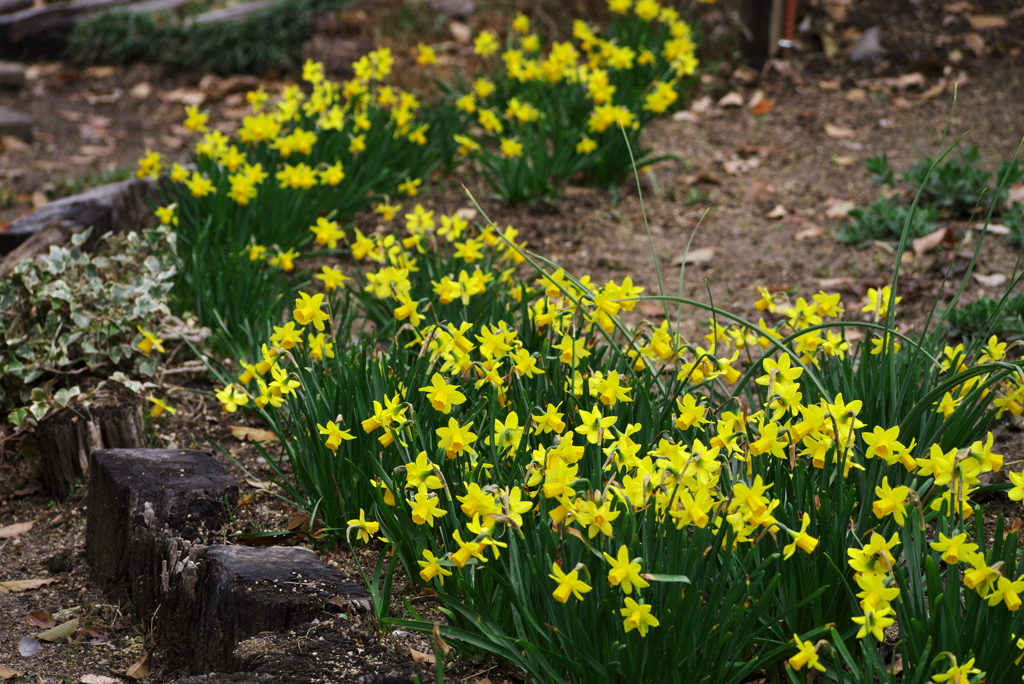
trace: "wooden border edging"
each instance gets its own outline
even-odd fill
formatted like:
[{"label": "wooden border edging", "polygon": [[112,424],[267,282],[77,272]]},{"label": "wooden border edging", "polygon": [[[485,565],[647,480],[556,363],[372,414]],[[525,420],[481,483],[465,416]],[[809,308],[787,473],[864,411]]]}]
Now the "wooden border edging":
[{"label": "wooden border edging", "polygon": [[265,631],[284,632],[315,619],[331,596],[344,596],[352,603],[369,605],[369,596],[361,584],[345,581],[340,573],[322,563],[313,551],[302,547],[251,547],[211,544],[238,498],[238,486],[209,452],[177,449],[106,449],[91,452],[87,504],[86,555],[94,580],[112,597],[131,600],[137,618],[148,621],[155,616],[156,640],[164,666],[194,675],[216,671],[234,672],[243,665],[233,654],[237,643]]}]

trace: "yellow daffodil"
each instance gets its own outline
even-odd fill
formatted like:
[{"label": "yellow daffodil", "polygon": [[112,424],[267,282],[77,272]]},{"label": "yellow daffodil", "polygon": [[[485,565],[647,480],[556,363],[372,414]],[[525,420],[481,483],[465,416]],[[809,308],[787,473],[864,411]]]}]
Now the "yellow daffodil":
[{"label": "yellow daffodil", "polygon": [[579,573],[575,569],[568,573],[563,572],[558,563],[553,563],[552,568],[552,574],[548,574],[550,578],[556,581],[558,585],[552,593],[555,599],[562,603],[567,603],[570,597],[574,596],[579,600],[583,600],[583,594],[591,591],[592,587],[579,579]]},{"label": "yellow daffodil", "polygon": [[460,390],[458,386],[449,384],[440,373],[434,373],[431,379],[431,385],[419,388],[419,392],[424,392],[434,409],[446,414],[450,413],[453,406],[460,405],[466,401],[466,396]]},{"label": "yellow daffodil", "polygon": [[436,556],[429,549],[425,549],[422,553],[425,560],[417,560],[417,562],[422,568],[419,575],[426,583],[436,577],[443,587],[444,577],[451,576],[451,572],[443,567],[440,563],[440,559]]},{"label": "yellow daffodil", "polygon": [[137,329],[142,338],[137,345],[138,349],[144,354],[148,355],[154,350],[164,354],[165,350],[162,344],[163,340],[159,338],[153,333],[137,325]]},{"label": "yellow daffodil", "polygon": [[360,509],[358,518],[348,520],[346,524],[349,526],[349,530],[356,530],[357,534],[357,539],[365,543],[369,542],[371,537],[378,532],[380,526],[378,522],[366,520],[364,510]]},{"label": "yellow daffodil", "polygon": [[810,516],[805,512],[802,517],[802,524],[799,532],[787,531],[793,541],[784,547],[783,554],[784,559],[788,559],[794,554],[797,547],[809,554],[813,552],[818,544],[818,540],[806,534],[811,521]]},{"label": "yellow daffodil", "polygon": [[625,545],[621,545],[617,554],[614,558],[606,552],[602,554],[611,566],[608,574],[609,586],[620,586],[625,594],[630,595],[634,586],[638,589],[648,587],[649,583],[639,575],[641,564],[630,559],[628,550]]},{"label": "yellow daffodil", "polygon": [[228,385],[215,393],[216,398],[221,402],[225,411],[230,413],[236,411],[241,406],[248,404],[249,396],[242,390],[234,385]]},{"label": "yellow daffodil", "polygon": [[875,493],[879,498],[873,502],[872,509],[875,516],[879,518],[892,514],[898,525],[903,525],[906,513],[905,503],[909,495],[910,489],[905,486],[890,487],[887,475],[883,480],[881,485],[875,488]]},{"label": "yellow daffodil", "polygon": [[156,419],[165,413],[173,414],[177,413],[177,410],[168,405],[163,399],[151,397],[147,400],[155,405],[150,410],[149,414],[152,418]]},{"label": "yellow daffodil", "polygon": [[631,598],[625,598],[625,607],[620,609],[620,614],[624,619],[623,625],[626,633],[636,629],[641,637],[645,637],[647,632],[650,627],[655,627],[660,624],[659,620],[651,614],[652,606],[645,604],[638,603]]},{"label": "yellow daffodil", "polygon": [[340,445],[342,440],[354,440],[355,438],[349,431],[343,430],[333,421],[328,421],[325,427],[318,423],[317,426],[320,434],[328,436],[325,442],[326,447],[332,451],[336,452]]},{"label": "yellow daffodil", "polygon": [[795,633],[793,638],[798,651],[794,656],[790,657],[787,663],[794,670],[799,671],[805,667],[812,668],[822,671],[826,669],[819,659],[817,652],[817,645],[807,641],[803,641]]},{"label": "yellow daffodil", "polygon": [[975,658],[971,658],[962,665],[958,665],[955,657],[950,654],[949,656],[954,665],[942,673],[932,675],[932,679],[937,683],[941,684],[945,682],[949,684],[968,684],[972,675],[978,674],[982,674],[981,670],[974,667],[975,662]]},{"label": "yellow daffodil", "polygon": [[324,297],[323,293],[311,296],[304,292],[299,291],[299,297],[295,301],[295,307],[293,314],[295,321],[301,325],[307,325],[311,323],[319,331],[325,330],[324,321],[329,320],[330,314],[321,310]]}]

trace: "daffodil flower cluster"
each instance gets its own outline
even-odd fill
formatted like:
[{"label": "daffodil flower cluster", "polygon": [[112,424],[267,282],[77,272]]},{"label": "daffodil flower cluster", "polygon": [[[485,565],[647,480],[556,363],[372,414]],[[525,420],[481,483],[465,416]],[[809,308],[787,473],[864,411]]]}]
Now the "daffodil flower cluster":
[{"label": "daffodil flower cluster", "polygon": [[[314,412],[303,421],[335,462],[362,463],[378,495],[343,491],[361,515],[346,522],[364,542],[383,529],[421,579],[447,591],[487,568],[505,575],[513,547],[533,543],[543,563],[544,594],[555,604],[613,606],[623,633],[649,639],[673,610],[671,594],[658,588],[679,570],[634,531],[640,523],[685,546],[699,536],[740,559],[770,549],[779,559],[778,573],[795,573],[838,543],[845,556],[856,609],[844,617],[857,637],[882,641],[901,609],[899,532],[931,514],[969,519],[982,476],[1003,467],[991,434],[964,445],[922,444],[906,425],[868,423],[864,399],[821,394],[814,372],[855,355],[842,326],[850,308],[869,318],[893,304],[888,288],[875,289],[859,307],[846,306],[840,295],[820,292],[808,300],[760,291],[758,324],[745,326],[713,318],[700,345],[685,342],[667,323],[630,330],[618,316],[633,309],[643,291],[628,278],[602,285],[555,270],[524,281],[515,272],[527,256],[514,228],[476,227],[458,214],[439,217],[416,203],[392,232],[343,231],[327,219],[309,227],[316,238],[349,247],[355,268],[349,287],[340,287],[341,269],[326,265],[312,286],[325,293],[298,292],[290,322],[276,328],[257,362],[242,361],[245,372],[218,394],[228,411],[251,402],[267,411]],[[928,543],[943,562],[971,564],[962,584],[990,605],[1017,611],[1024,578],[1004,577],[1002,566],[983,554],[964,532],[941,532]],[[352,298],[394,331],[395,348],[384,357],[362,358],[369,371],[340,365],[332,313]],[[862,542],[815,503],[834,481],[863,495],[866,508],[859,516],[868,532]],[[338,394],[330,405],[302,403],[308,388],[345,372],[380,377],[373,385]],[[734,387],[744,375],[758,394],[754,404],[716,404],[719,387]],[[936,363],[940,377],[972,370],[961,348],[946,348]],[[822,668],[820,647],[799,638],[789,666]],[[994,386],[982,399],[1010,412],[1021,385],[1008,381]],[[980,393],[986,377],[978,373],[949,391],[963,399]],[[989,339],[975,364],[1003,359],[1005,348]],[[862,341],[861,363],[897,352],[892,347],[875,354],[869,339]],[[809,477],[815,496],[794,500],[795,483]],[[404,208],[389,204],[378,213],[397,218]],[[1011,498],[1024,499],[1024,482],[1015,479]],[[621,330],[629,342],[619,349],[612,341]],[[937,401],[926,412],[942,416]]]},{"label": "daffodil flower cluster", "polygon": [[[464,130],[454,135],[460,153],[477,160],[492,174],[487,177],[496,191],[512,204],[555,192],[552,184],[580,173],[597,183],[610,183],[626,175],[631,168],[629,152],[619,128],[624,129],[640,166],[649,154],[639,146],[639,132],[647,122],[681,104],[698,66],[693,31],[676,9],[648,0],[635,4],[609,1],[612,20],[604,30],[577,19],[573,24],[572,40],[543,43],[530,18],[522,13],[514,18],[508,49],[501,51],[499,37],[486,29],[474,38],[474,50],[486,67],[469,89],[453,100],[464,121]],[[418,61],[425,65],[436,63],[436,51],[422,44]]]}]

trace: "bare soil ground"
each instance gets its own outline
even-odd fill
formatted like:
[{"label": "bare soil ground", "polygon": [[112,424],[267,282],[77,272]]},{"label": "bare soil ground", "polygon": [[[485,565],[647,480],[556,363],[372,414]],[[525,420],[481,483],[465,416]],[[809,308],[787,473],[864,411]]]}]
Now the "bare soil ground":
[{"label": "bare soil ground", "polygon": [[[954,4],[849,0],[842,15],[811,12],[813,31],[800,34],[806,50],[754,80],[726,60],[714,66],[697,97],[710,96],[711,107],[652,125],[646,141],[659,152],[676,154],[679,160],[658,164],[640,177],[652,249],[634,181],[621,183],[614,204],[606,191],[569,187],[560,203],[508,209],[486,196],[486,189],[469,171],[439,180],[420,199],[445,213],[470,204],[461,186],[466,183],[494,222],[519,227],[532,247],[577,274],[589,273],[596,281],[629,276],[652,292],[658,288],[652,253],[657,255],[668,292],[677,291],[678,263],[689,242],[709,258],[687,266],[683,294],[752,316],[757,284],[809,297],[820,289],[842,292],[849,307],[871,287],[887,284],[896,263],[891,250],[875,245],[859,250],[837,242],[832,234],[845,220],[826,215],[831,200],[848,200],[865,207],[879,197],[879,187],[869,184],[864,159],[886,152],[896,170],[907,170],[920,156],[935,155],[959,136],[980,147],[989,169],[1015,153],[1024,131],[1023,15],[1018,1],[998,0],[972,11]],[[82,179],[116,168],[132,168],[147,146],[173,158],[186,156],[182,101],[205,89],[213,121],[237,122],[242,102],[224,83],[151,65],[77,70],[52,62],[32,66],[30,84],[20,92],[0,91],[0,104],[26,112],[35,119],[35,142],[0,146],[0,189],[9,188],[12,206],[0,209],[0,222],[12,220]],[[138,660],[148,649],[148,627],[90,585],[83,555],[84,531],[83,496],[59,505],[38,494],[33,458],[0,460],[0,525],[36,520],[30,534],[0,541],[0,580],[54,578],[58,581],[27,592],[0,593],[0,665],[25,674],[13,681],[78,682],[86,674],[117,676]],[[428,675],[432,667],[414,662],[407,648],[430,652],[425,640],[403,635],[380,635],[369,620],[334,618],[306,633],[264,643],[260,670],[308,680],[351,681],[362,672]],[[207,447],[211,440],[230,450],[259,477],[270,473],[253,448],[233,438],[228,427],[240,420],[221,416],[198,396],[194,406],[156,427],[155,446]],[[919,325],[934,298],[951,296],[940,287],[944,273],[962,274],[966,262],[941,248],[901,264],[902,318]],[[405,60],[421,26],[411,19],[404,34],[382,30],[382,12],[365,12],[359,6],[325,22],[318,49],[339,51],[389,41]],[[40,630],[25,623],[29,612],[74,610],[93,631],[70,643],[44,646],[40,654],[24,659],[19,653],[19,640]],[[238,473],[247,500],[232,531],[285,528],[292,512],[268,495],[253,490]],[[883,55],[876,61],[854,65],[840,55],[827,60],[818,50],[832,38],[842,47],[871,26],[881,27]],[[998,236],[986,238],[977,272],[1011,276],[1020,252]],[[997,444],[1011,469],[1019,470],[1024,459],[1024,438],[1018,426],[997,427]],[[473,662],[459,664],[454,679],[500,681],[513,675]],[[749,106],[719,107],[713,103],[734,90],[748,103],[758,88],[774,105],[758,115]],[[967,18],[972,12],[1004,16],[1006,27],[976,30]],[[922,78],[905,89],[880,80],[916,73]],[[488,2],[470,21],[474,28],[498,15]],[[1001,293],[973,280],[965,299]],[[967,220],[942,221],[959,238],[969,231]],[[329,558],[355,577],[352,560],[337,552]],[[662,310],[647,303],[638,314],[656,323]],[[825,124],[850,129],[852,137],[829,137]],[[150,681],[169,681],[156,656]],[[997,507],[1010,518],[1024,517],[1019,505]],[[323,660],[296,657],[314,643]],[[703,317],[693,314],[687,330],[697,337]],[[455,67],[466,49],[456,45],[450,50]],[[268,77],[260,81],[273,91],[284,78]],[[426,27],[440,36],[447,30],[442,20]],[[322,649],[316,640],[325,636],[337,643]]]}]

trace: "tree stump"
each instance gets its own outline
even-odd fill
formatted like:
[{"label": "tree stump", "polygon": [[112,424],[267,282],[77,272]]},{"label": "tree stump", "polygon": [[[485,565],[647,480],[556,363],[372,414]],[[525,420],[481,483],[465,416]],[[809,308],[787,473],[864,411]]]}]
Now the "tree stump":
[{"label": "tree stump", "polygon": [[137,448],[145,445],[145,437],[142,407],[137,403],[95,406],[89,408],[75,407],[66,408],[42,420],[36,428],[35,433],[43,474],[42,480],[45,493],[61,502],[68,498],[76,483],[85,481],[89,473],[89,453],[95,449],[110,448]]},{"label": "tree stump", "polygon": [[25,217],[12,222],[8,230],[0,233],[0,255],[10,252],[33,235],[57,221],[76,227],[72,232],[79,232],[93,226],[93,232],[84,248],[93,249],[101,236],[108,232],[125,232],[145,225],[152,219],[149,201],[157,196],[157,182],[136,179],[96,187],[79,194],[52,202]]}]

